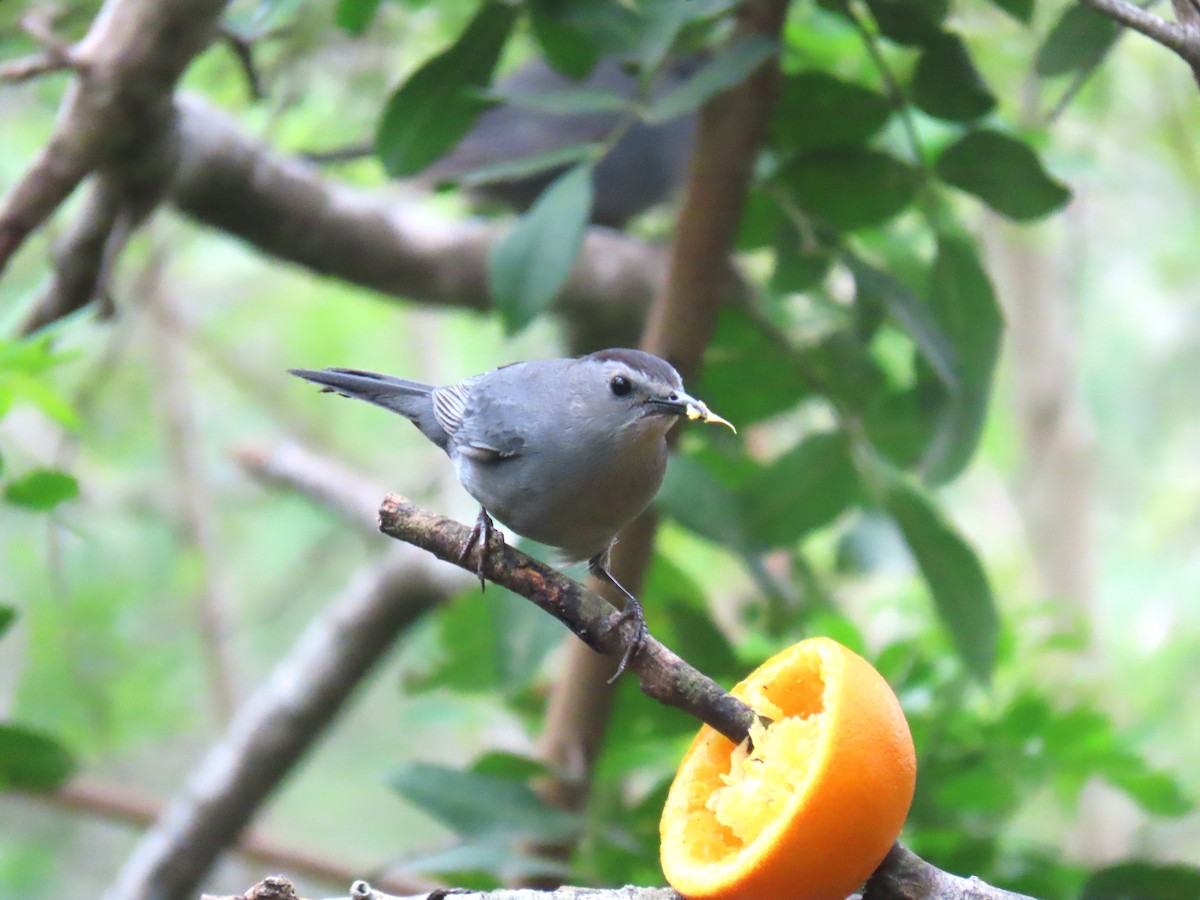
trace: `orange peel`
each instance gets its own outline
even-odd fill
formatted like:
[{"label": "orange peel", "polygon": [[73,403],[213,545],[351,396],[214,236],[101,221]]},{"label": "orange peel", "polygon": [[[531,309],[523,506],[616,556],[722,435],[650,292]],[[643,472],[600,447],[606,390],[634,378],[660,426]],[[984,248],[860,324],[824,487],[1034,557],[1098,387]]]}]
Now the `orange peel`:
[{"label": "orange peel", "polygon": [[895,694],[869,662],[830,638],[815,638],[798,643],[771,658],[730,692],[771,722],[755,724],[749,741],[737,746],[709,726],[704,726],[686,753],[670,789],[660,825],[662,868],[669,883],[688,900],[841,900],[858,888],[881,862],[901,831],[915,788],[916,761],[911,734]]}]

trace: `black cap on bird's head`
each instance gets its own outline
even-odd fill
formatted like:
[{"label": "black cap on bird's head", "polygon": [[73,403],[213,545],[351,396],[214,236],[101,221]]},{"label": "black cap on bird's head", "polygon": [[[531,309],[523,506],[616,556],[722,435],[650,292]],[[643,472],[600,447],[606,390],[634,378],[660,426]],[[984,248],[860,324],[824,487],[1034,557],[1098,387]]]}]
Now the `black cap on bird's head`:
[{"label": "black cap on bird's head", "polygon": [[681,376],[671,364],[657,356],[641,350],[625,348],[611,348],[583,356],[581,360],[599,363],[608,370],[610,392],[618,398],[629,397],[649,415],[684,416],[689,419],[725,425],[736,432],[736,428],[726,420],[712,412],[704,403],[685,392]]}]

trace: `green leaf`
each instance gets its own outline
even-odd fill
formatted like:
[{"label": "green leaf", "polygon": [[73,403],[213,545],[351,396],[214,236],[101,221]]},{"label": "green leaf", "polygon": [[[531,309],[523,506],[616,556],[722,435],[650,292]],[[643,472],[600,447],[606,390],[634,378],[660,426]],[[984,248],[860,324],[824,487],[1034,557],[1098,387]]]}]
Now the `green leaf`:
[{"label": "green leaf", "polygon": [[782,294],[805,292],[820,284],[828,273],[833,261],[832,255],[827,247],[812,246],[800,240],[797,234],[784,230],[775,243],[774,266],[769,283],[771,291]]},{"label": "green leaf", "polygon": [[502,161],[473,170],[458,178],[459,183],[465,185],[479,185],[497,181],[516,180],[546,171],[596,158],[602,145],[595,143],[584,143],[557,148],[515,159]]},{"label": "green leaf", "polygon": [[562,15],[562,7],[568,4],[569,0],[528,0],[527,4],[530,14],[530,22],[533,34],[550,65],[565,76],[576,80],[584,78],[592,71],[599,57],[599,51],[587,32],[565,21]]},{"label": "green leaf", "polygon": [[644,74],[657,71],[674,45],[681,29],[691,17],[692,0],[651,0],[647,2],[631,2],[627,0],[618,0],[617,5],[610,2],[609,6],[626,6],[637,11],[639,21],[638,36],[631,54]]},{"label": "green leaf", "polygon": [[337,26],[353,36],[361,35],[374,18],[381,0],[338,0],[335,13],[335,21]]},{"label": "green leaf", "polygon": [[[917,468],[930,447],[944,405],[927,396],[930,392],[918,386],[901,390],[887,389],[874,396],[863,411],[862,424],[871,445],[893,465],[906,470]],[[943,397],[950,393],[944,387],[936,392]]]},{"label": "green leaf", "polygon": [[1138,757],[1135,765],[1124,767],[1114,767],[1104,772],[1104,777],[1114,786],[1128,794],[1140,806],[1151,815],[1177,817],[1193,812],[1195,806],[1176,780],[1166,773],[1152,770]]},{"label": "green leaf", "polygon": [[706,64],[684,83],[655,100],[642,117],[650,123],[661,123],[678,117],[699,107],[712,97],[742,82],[769,58],[778,52],[777,41],[761,36],[739,40]]},{"label": "green leaf", "polygon": [[853,327],[846,327],[833,332],[815,343],[802,348],[803,371],[813,384],[820,386],[821,393],[837,399],[848,408],[862,410],[887,386],[886,375]]},{"label": "green leaf", "polygon": [[513,333],[522,329],[547,308],[565,284],[578,253],[590,215],[593,197],[592,165],[582,164],[569,170],[549,185],[534,204],[509,233],[494,246],[489,261],[489,287],[493,301],[508,332]]},{"label": "green leaf", "polygon": [[494,751],[485,754],[472,764],[470,771],[478,774],[518,781],[525,781],[537,777],[542,777],[548,774],[546,764],[542,761],[517,754],[500,751]]},{"label": "green leaf", "polygon": [[938,175],[948,183],[978,197],[998,212],[1014,220],[1025,221],[1041,218],[1062,207],[1070,200],[1071,192],[1060,182],[1048,175],[1034,151],[1026,144],[1015,138],[994,131],[981,129],[969,132],[940,155],[935,167]]},{"label": "green leaf", "polygon": [[971,121],[987,114],[995,108],[996,101],[974,64],[964,43],[959,36],[951,33],[944,33],[925,46],[916,66],[912,84],[913,102],[926,113],[936,118],[959,122]]},{"label": "green leaf", "polygon": [[18,371],[19,372],[0,373],[0,392],[4,397],[4,406],[23,401],[33,404],[49,418],[71,430],[77,430],[80,425],[79,418],[72,406],[42,378],[36,375]]},{"label": "green leaf", "polygon": [[1003,316],[988,277],[969,238],[961,235],[941,234],[939,238],[931,279],[930,305],[943,333],[947,335],[960,363],[958,390],[951,391],[939,419],[937,432],[922,463],[922,474],[932,484],[944,483],[956,477],[972,458],[983,431],[1004,324]]},{"label": "green leaf", "polygon": [[793,407],[804,397],[811,394],[811,387],[801,374],[799,361],[788,349],[773,341],[744,313],[726,307],[718,313],[716,328],[698,388],[699,395],[717,412],[739,426],[764,419]]},{"label": "green leaf", "polygon": [[36,335],[16,340],[0,340],[0,372],[21,372],[31,375],[41,374],[78,354],[57,351],[53,344],[51,335]]},{"label": "green leaf", "polygon": [[728,638],[718,627],[709,613],[684,603],[666,602],[665,611],[670,624],[673,649],[695,667],[709,676],[717,679],[735,677],[742,672],[743,668]]},{"label": "green leaf", "polygon": [[627,56],[634,53],[642,40],[642,19],[629,5],[608,0],[559,0],[546,5],[556,7],[555,14],[565,23],[585,35],[597,46],[614,55]]},{"label": "green leaf", "polygon": [[39,469],[13,480],[5,486],[4,499],[11,504],[35,510],[49,510],[78,496],[79,490],[78,483],[71,475],[55,470]]},{"label": "green leaf", "polygon": [[993,4],[1016,20],[1027,25],[1031,22],[1035,5],[1034,0],[990,0]]},{"label": "green leaf", "polygon": [[547,654],[551,652],[564,632],[560,624],[523,598],[491,586],[484,598],[474,590],[440,607],[434,615],[439,648],[428,655],[426,670],[407,679],[405,688],[414,693],[442,688],[461,693],[498,692],[510,698],[529,688],[540,670]]},{"label": "green leaf", "polygon": [[1081,4],[1070,4],[1064,11],[1039,48],[1035,60],[1035,72],[1042,77],[1053,77],[1073,73],[1090,71],[1099,65],[1111,49],[1119,35],[1119,26],[1112,19]]},{"label": "green leaf", "polygon": [[1200,896],[1200,868],[1179,864],[1134,861],[1125,862],[1102,869],[1091,874],[1080,890],[1078,895],[1085,900],[1175,900],[1194,900]]},{"label": "green leaf", "polygon": [[0,605],[0,638],[5,634],[15,620],[17,615],[15,608],[5,605]]},{"label": "green leaf", "polygon": [[540,799],[524,781],[477,772],[463,771],[428,763],[409,763],[389,777],[389,784],[407,800],[439,821],[458,835],[476,839],[498,837],[511,841],[523,839],[567,841],[579,832],[581,824],[580,816],[550,806]]},{"label": "green leaf", "polygon": [[0,723],[0,788],[14,788],[37,791],[51,790],[67,779],[78,767],[72,754],[55,739],[39,731],[8,723]]},{"label": "green leaf", "polygon": [[677,455],[671,460],[662,486],[656,500],[657,506],[666,514],[690,530],[718,544],[738,550],[747,546],[745,528],[739,517],[740,502],[735,492],[715,476],[707,467],[697,460]]},{"label": "green leaf", "polygon": [[884,126],[892,114],[892,106],[885,96],[860,84],[840,79],[824,71],[810,70],[788,75],[785,79],[779,101],[771,119],[770,132],[774,144],[781,149],[801,152],[863,144]]},{"label": "green leaf", "polygon": [[794,228],[789,224],[775,197],[760,185],[750,189],[739,226],[735,249],[739,251],[748,251],[771,245],[779,238],[780,234],[793,232]]},{"label": "green leaf", "polygon": [[454,44],[421,66],[389,98],[379,124],[376,138],[377,152],[387,172],[395,178],[414,174],[440,158],[464,136],[488,102],[479,93],[490,82],[495,65],[519,14],[519,8],[497,0],[486,0]]},{"label": "green leaf", "polygon": [[882,34],[894,42],[904,45],[917,46],[936,41],[941,31],[941,25],[949,11],[949,0],[867,0],[867,4]]},{"label": "green leaf", "polygon": [[810,153],[788,165],[778,174],[779,181],[803,209],[821,218],[838,231],[848,231],[882,224],[900,213],[913,202],[920,182],[920,172],[898,159],[878,150],[855,147]]},{"label": "green leaf", "polygon": [[884,506],[897,523],[929,588],[939,614],[968,670],[981,681],[988,682],[996,657],[999,631],[999,619],[985,572],[973,550],[943,519],[923,495],[897,478],[892,478],[883,495]]},{"label": "green leaf", "polygon": [[825,432],[811,435],[770,464],[759,469],[742,484],[738,494],[742,509],[741,517],[752,542],[762,549],[791,546],[807,533],[829,523],[854,503],[859,493],[859,480],[850,453],[849,441],[842,432]]},{"label": "green leaf", "polygon": [[930,306],[913,292],[888,273],[847,252],[844,259],[855,279],[857,302],[880,304],[907,334],[947,388],[957,391],[961,377],[961,360]]}]

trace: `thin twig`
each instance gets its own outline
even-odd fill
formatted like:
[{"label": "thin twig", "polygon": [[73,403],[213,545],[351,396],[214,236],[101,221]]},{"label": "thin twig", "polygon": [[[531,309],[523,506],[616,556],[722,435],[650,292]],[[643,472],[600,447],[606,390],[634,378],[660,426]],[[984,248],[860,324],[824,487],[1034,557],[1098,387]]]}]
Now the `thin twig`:
[{"label": "thin twig", "polygon": [[301,158],[308,162],[318,165],[351,162],[374,156],[376,152],[374,142],[362,141],[324,150],[305,151],[300,154]]},{"label": "thin twig", "polygon": [[843,9],[857,32],[882,79],[893,106],[899,115],[915,160],[922,168],[926,168],[926,158],[923,145],[918,134],[911,107],[898,79],[880,48],[876,37],[867,27],[859,10],[855,8],[854,1],[843,3]]},{"label": "thin twig", "polygon": [[1068,85],[1054,105],[1042,118],[1042,124],[1045,128],[1055,124],[1065,112],[1097,70],[1098,66],[1092,66],[1075,72]]},{"label": "thin twig", "polygon": [[257,102],[262,101],[266,97],[261,76],[254,55],[254,47],[258,38],[245,35],[226,22],[219,27],[219,35],[235,56],[245,77],[249,96],[252,101]]},{"label": "thin twig", "polygon": [[46,52],[42,52],[5,63],[0,66],[0,82],[18,83],[48,74],[74,69],[74,65],[69,58]]},{"label": "thin twig", "polygon": [[31,13],[20,19],[21,30],[35,41],[41,48],[41,52],[0,66],[0,81],[19,82],[53,72],[79,69],[80,65],[68,44],[62,41],[55,35],[53,17]]},{"label": "thin twig", "polygon": [[55,263],[49,283],[20,326],[23,334],[30,334],[71,314],[98,299],[103,310],[112,311],[111,282],[117,258],[129,240],[133,229],[132,214],[115,179],[98,174],[89,181],[86,200],[66,231],[54,244]]}]

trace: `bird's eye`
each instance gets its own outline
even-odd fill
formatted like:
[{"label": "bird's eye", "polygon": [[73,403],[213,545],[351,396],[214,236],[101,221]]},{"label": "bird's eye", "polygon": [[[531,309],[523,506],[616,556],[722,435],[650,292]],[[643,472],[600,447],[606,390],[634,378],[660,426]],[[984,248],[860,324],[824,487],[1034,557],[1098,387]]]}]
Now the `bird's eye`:
[{"label": "bird's eye", "polygon": [[610,388],[613,394],[617,396],[626,396],[632,391],[632,383],[624,375],[615,375],[610,382]]}]

